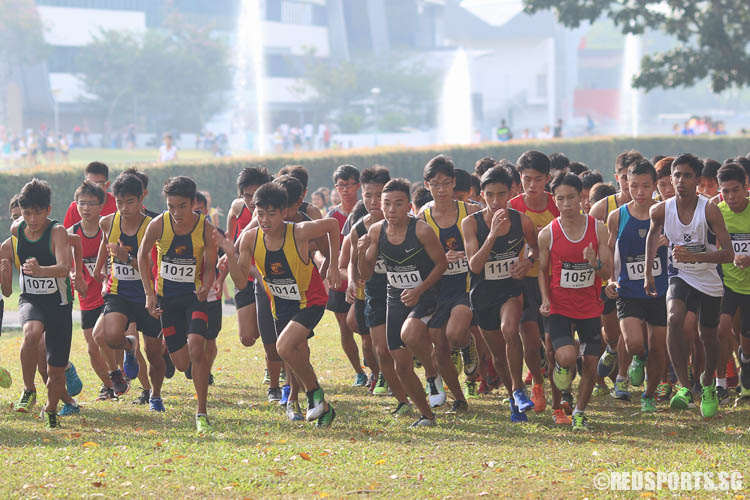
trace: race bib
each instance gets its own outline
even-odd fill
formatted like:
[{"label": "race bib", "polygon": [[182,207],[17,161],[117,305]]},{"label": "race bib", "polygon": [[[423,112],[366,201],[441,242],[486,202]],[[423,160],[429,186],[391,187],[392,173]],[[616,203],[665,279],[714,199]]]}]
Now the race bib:
[{"label": "race bib", "polygon": [[414,271],[398,272],[387,272],[387,276],[388,284],[394,288],[401,289],[413,289],[420,285],[422,281],[419,271],[415,270]]},{"label": "race bib", "polygon": [[268,287],[270,292],[276,297],[287,300],[294,300],[298,301],[302,299],[301,298],[298,287],[296,283],[286,284],[283,285],[270,283],[267,282]]},{"label": "race bib", "polygon": [[595,277],[595,270],[587,263],[573,263],[563,262],[561,271],[560,284],[562,288],[576,289],[589,287],[594,285]]},{"label": "race bib", "polygon": [[732,242],[733,250],[736,255],[741,255],[746,256],[750,255],[750,234],[746,233],[737,233],[733,234],[730,234]]},{"label": "race bib", "polygon": [[175,282],[184,283],[195,283],[195,264],[185,264],[162,261],[160,268],[160,276],[164,279]]},{"label": "race bib", "polygon": [[141,279],[140,272],[128,264],[118,263],[120,262],[113,262],[113,275],[115,279],[123,281],[137,281]]},{"label": "race bib", "polygon": [[[626,268],[629,280],[633,281],[645,279],[645,255],[638,255],[640,256],[628,257],[626,264]],[[657,258],[653,261],[652,268],[652,273],[654,277],[660,276],[662,273],[661,259]]]},{"label": "race bib", "polygon": [[445,275],[451,275],[464,274],[468,272],[468,260],[464,258],[458,261],[448,262],[448,267],[444,274]]},{"label": "race bib", "polygon": [[385,264],[383,260],[379,259],[380,260],[377,260],[375,265],[374,272],[376,274],[386,274],[387,272]]},{"label": "race bib", "polygon": [[519,257],[510,258],[487,262],[484,267],[485,279],[490,280],[501,280],[511,278],[511,269],[513,265],[519,262]]},{"label": "race bib", "polygon": [[[716,264],[704,263],[681,263],[676,261],[673,256],[673,265],[676,269],[680,270],[700,272],[709,269]],[[687,249],[691,253],[698,253],[707,251],[705,245],[699,244],[689,244],[687,245],[683,245],[683,248]]]},{"label": "race bib", "polygon": [[19,275],[20,287],[26,293],[37,295],[46,295],[56,293],[58,290],[57,282],[55,278],[50,278],[34,277],[21,274]]}]

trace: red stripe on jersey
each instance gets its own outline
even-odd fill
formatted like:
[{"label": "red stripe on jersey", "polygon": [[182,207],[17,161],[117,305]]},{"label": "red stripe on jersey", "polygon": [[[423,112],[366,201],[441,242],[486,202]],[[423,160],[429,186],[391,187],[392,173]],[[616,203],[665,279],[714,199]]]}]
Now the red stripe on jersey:
[{"label": "red stripe on jersey", "polygon": [[163,328],[162,332],[164,337],[168,337],[174,335],[176,332],[176,330],[174,326],[171,326]]},{"label": "red stripe on jersey", "polygon": [[191,319],[194,320],[201,320],[207,323],[208,318],[206,313],[199,311],[193,311],[192,314]]},{"label": "red stripe on jersey", "polygon": [[96,309],[104,304],[103,298],[101,292],[102,284],[94,279],[89,272],[89,266],[86,265],[86,260],[95,262],[98,255],[102,237],[102,231],[97,228],[97,235],[92,238],[87,237],[79,223],[74,226],[74,234],[80,235],[82,246],[82,259],[84,259],[84,264],[82,274],[87,287],[86,298],[78,294],[80,309],[84,311]]}]

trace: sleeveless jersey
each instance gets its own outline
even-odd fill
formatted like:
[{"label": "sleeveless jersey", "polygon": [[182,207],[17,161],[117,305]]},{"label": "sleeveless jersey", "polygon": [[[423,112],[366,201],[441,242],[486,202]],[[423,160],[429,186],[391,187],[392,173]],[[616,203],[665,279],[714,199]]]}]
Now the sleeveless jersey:
[{"label": "sleeveless jersey", "polygon": [[[525,246],[525,241],[520,212],[513,209],[508,209],[508,214],[510,221],[510,228],[507,234],[497,237],[487,260],[480,274],[471,273],[470,284],[470,298],[471,308],[475,310],[481,309],[502,303],[509,293],[518,289],[522,286],[522,281],[513,279],[510,274],[511,267],[520,260],[519,257]],[[479,248],[483,245],[489,236],[490,229],[485,220],[482,211],[471,214],[476,223],[476,234]]]},{"label": "sleeveless jersey", "polygon": [[156,293],[163,297],[172,297],[191,294],[202,286],[201,277],[203,264],[205,215],[199,214],[198,219],[190,233],[183,235],[175,234],[170,215],[167,211],[162,214],[163,228],[161,237],[156,244],[158,273],[156,287]]},{"label": "sleeveless jersey", "polygon": [[233,238],[236,241],[239,236],[244,228],[251,222],[253,214],[248,210],[247,206],[243,204],[241,212],[236,221],[235,230]]},{"label": "sleeveless jersey", "polygon": [[270,300],[271,308],[274,318],[288,319],[300,310],[312,306],[324,306],[327,302],[327,295],[319,272],[308,255],[306,264],[299,253],[294,236],[294,223],[285,221],[284,240],[281,248],[277,250],[271,250],[267,249],[262,229],[258,226],[255,244],[254,258],[257,267],[264,279],[264,285]]},{"label": "sleeveless jersey", "polygon": [[[388,225],[387,220],[383,221],[378,242],[379,258],[383,260],[386,268],[387,288],[387,298],[389,303],[401,303],[400,295],[403,290],[415,288],[423,282],[434,268],[434,264],[416,234],[416,227],[418,219],[410,216],[404,240],[401,244],[392,244],[388,239],[386,232]],[[439,281],[431,291],[425,293],[439,293]]]},{"label": "sleeveless jersey", "polygon": [[[465,202],[455,201],[457,208],[457,218],[454,224],[446,228],[440,227],[433,217],[432,212],[435,202],[429,202],[423,213],[426,221],[433,229],[438,236],[445,252],[451,250],[461,252],[465,251],[463,236],[461,225],[463,219],[467,217],[467,208]],[[440,281],[440,291],[441,297],[452,297],[457,294],[469,292],[469,286],[468,259],[464,258],[458,261],[450,262]]]},{"label": "sleeveless jersey", "polygon": [[[528,216],[536,226],[537,233],[546,226],[554,219],[560,215],[559,211],[554,203],[553,197],[551,193],[546,193],[547,199],[547,205],[544,210],[539,212],[531,209],[525,203],[523,194],[518,195],[509,202],[510,207]],[[539,267],[538,262],[534,262],[532,267],[527,274],[527,277],[537,277]]]},{"label": "sleeveless jersey", "polygon": [[[378,256],[371,278],[365,282],[365,296],[372,298],[377,298],[384,297],[387,292],[387,288],[386,269],[385,264],[382,258]],[[361,238],[368,230],[365,225],[363,219],[362,219],[356,223],[353,229],[356,233],[358,238]],[[359,256],[359,258],[363,258],[363,256]]]},{"label": "sleeveless jersey", "polygon": [[[127,263],[111,257],[110,274],[105,293],[120,296],[129,301],[145,303],[145,296],[139,271]],[[121,225],[121,215],[119,211],[114,214],[110,231],[107,241],[110,245],[120,242],[128,249],[129,257],[137,258],[138,249],[146,229],[152,218],[148,216],[144,217],[135,235],[127,235],[122,232]]]},{"label": "sleeveless jersey", "polygon": [[[326,215],[327,218],[333,218],[338,221],[340,230],[340,244],[349,233],[351,229],[351,225],[352,221],[350,221],[349,214],[344,213],[340,204],[328,211]],[[339,288],[331,290],[338,291],[345,291],[348,285],[345,279]]]},{"label": "sleeveless jersey", "polygon": [[[735,255],[740,256],[746,256],[750,255],[750,202],[741,213],[734,213],[724,200],[718,204],[729,233]],[[737,267],[732,263],[722,264],[724,284],[733,291],[741,294],[750,295],[750,268],[742,269]]]},{"label": "sleeveless jersey", "polygon": [[52,250],[51,239],[51,232],[54,227],[59,225],[57,221],[48,219],[48,226],[37,240],[29,240],[24,233],[27,226],[25,221],[21,222],[17,229],[18,231],[16,239],[11,241],[14,243],[15,262],[19,269],[19,284],[21,292],[21,297],[33,302],[41,302],[52,305],[67,305],[72,303],[73,298],[71,284],[69,276],[61,278],[47,277],[34,277],[23,273],[20,266],[31,258],[35,258],[41,266],[52,266],[58,263]]},{"label": "sleeveless jersey", "polygon": [[93,278],[93,274],[102,238],[102,231],[98,226],[96,235],[92,237],[88,237],[84,232],[80,222],[73,225],[73,234],[77,234],[81,238],[82,248],[82,257],[83,265],[82,274],[87,286],[86,298],[78,294],[80,307],[84,311],[92,310],[102,306],[104,302],[101,293],[102,284],[97,281]]},{"label": "sleeveless jersey", "polygon": [[[622,205],[619,209],[619,222],[614,257],[614,267],[619,287],[618,295],[625,298],[642,299],[650,298],[644,292],[646,238],[650,225],[650,219],[640,220],[631,215],[627,205]],[[663,296],[666,292],[668,284],[667,273],[667,247],[660,246],[657,250],[656,258],[653,263],[652,270],[656,290],[659,296]]]},{"label": "sleeveless jersey", "polygon": [[706,198],[699,196],[692,220],[686,225],[680,221],[677,208],[677,197],[671,198],[665,202],[665,214],[664,233],[670,243],[670,252],[669,277],[677,276],[690,286],[710,296],[719,297],[723,295],[723,284],[720,272],[721,267],[717,264],[707,263],[676,263],[672,257],[672,252],[675,246],[683,246],[690,252],[716,251],[716,235],[710,231],[705,215],[706,207],[709,202]]},{"label": "sleeveless jersey", "polygon": [[601,279],[596,272],[583,257],[583,250],[590,245],[597,250],[599,243],[596,231],[596,218],[586,215],[586,226],[582,237],[576,241],[571,241],[565,233],[558,218],[551,223],[550,260],[551,265],[550,274],[550,314],[558,314],[575,319],[585,319],[597,317],[601,315],[603,308],[601,297]]},{"label": "sleeveless jersey", "polygon": [[[223,287],[220,287],[217,292],[213,286],[208,294],[206,301],[209,302],[214,302],[222,299],[223,291]],[[217,257],[220,258],[225,254],[221,248],[217,248]],[[223,237],[225,235],[225,231],[217,227],[217,232],[218,230]],[[219,274],[219,268],[217,262],[216,273],[217,278]]]}]

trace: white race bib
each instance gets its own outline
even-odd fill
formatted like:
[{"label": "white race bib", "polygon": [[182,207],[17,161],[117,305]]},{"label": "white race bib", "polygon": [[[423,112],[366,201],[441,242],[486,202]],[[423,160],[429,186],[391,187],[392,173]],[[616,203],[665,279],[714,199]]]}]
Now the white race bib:
[{"label": "white race bib", "polygon": [[295,300],[299,301],[301,298],[297,284],[295,283],[280,285],[266,282],[270,291],[274,296],[282,299],[291,300]]},{"label": "white race bib", "polygon": [[19,278],[21,289],[26,293],[37,295],[47,295],[56,293],[58,290],[57,282],[55,278],[40,277],[34,277],[21,274],[20,273]]},{"label": "white race bib", "polygon": [[128,264],[118,263],[120,262],[113,262],[113,274],[115,279],[123,281],[139,281],[141,278],[139,271],[133,267]]},{"label": "white race bib", "polygon": [[420,285],[422,281],[419,271],[415,270],[414,271],[398,272],[387,272],[387,279],[390,286],[399,289],[413,289]]},{"label": "white race bib", "polygon": [[484,267],[485,279],[488,280],[501,280],[511,278],[511,269],[514,264],[518,263],[520,259],[517,257],[499,260],[486,262]]},{"label": "white race bib", "polygon": [[375,275],[376,274],[386,274],[387,272],[386,268],[385,263],[382,259],[378,259],[376,262],[374,270]]},{"label": "white race bib", "polygon": [[744,233],[736,233],[730,235],[731,237],[733,249],[735,254],[738,255],[746,256],[750,255],[750,234]]},{"label": "white race bib", "polygon": [[468,260],[465,258],[458,261],[448,262],[448,267],[444,273],[444,275],[451,275],[464,274],[468,272]]},{"label": "white race bib", "polygon": [[195,283],[195,272],[196,268],[194,264],[185,264],[162,261],[160,268],[160,276],[164,279],[175,282],[184,283]]},{"label": "white race bib", "polygon": [[[628,275],[628,279],[632,281],[641,280],[645,279],[645,255],[634,256],[632,261],[626,262],[626,268]],[[653,262],[652,267],[652,273],[654,277],[660,276],[663,272],[661,264],[661,259],[657,257]]]},{"label": "white race bib", "polygon": [[[677,270],[693,271],[697,272],[702,271],[709,269],[716,264],[706,263],[682,263],[678,262],[673,258],[673,265]],[[691,253],[698,253],[706,251],[705,246],[700,244],[689,244],[687,245],[683,245],[683,248],[687,249]]]},{"label": "white race bib", "polygon": [[571,263],[563,262],[561,272],[560,284],[562,288],[576,289],[589,287],[594,285],[595,277],[595,270],[587,263]]}]

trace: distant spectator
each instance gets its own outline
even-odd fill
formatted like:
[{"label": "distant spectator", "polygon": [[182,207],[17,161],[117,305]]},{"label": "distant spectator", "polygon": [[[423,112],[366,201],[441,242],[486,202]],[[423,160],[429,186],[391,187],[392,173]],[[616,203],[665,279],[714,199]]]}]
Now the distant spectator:
[{"label": "distant spectator", "polygon": [[550,139],[553,137],[552,133],[549,126],[545,126],[538,134],[538,138],[543,140]]},{"label": "distant spectator", "polygon": [[557,123],[554,128],[553,135],[554,138],[562,138],[563,136],[563,121],[562,119],[558,119]]},{"label": "distant spectator", "polygon": [[311,201],[312,205],[319,209],[323,213],[327,212],[326,206],[326,198],[324,193],[320,188],[311,194]]},{"label": "distant spectator", "polygon": [[177,157],[177,147],[173,144],[173,140],[171,134],[164,134],[164,143],[160,146],[159,151],[159,155],[158,162],[165,162],[174,161]]},{"label": "distant spectator", "polygon": [[501,142],[505,142],[509,141],[512,137],[512,133],[510,129],[507,125],[505,119],[502,119],[499,127],[497,128],[496,133],[497,140]]}]

